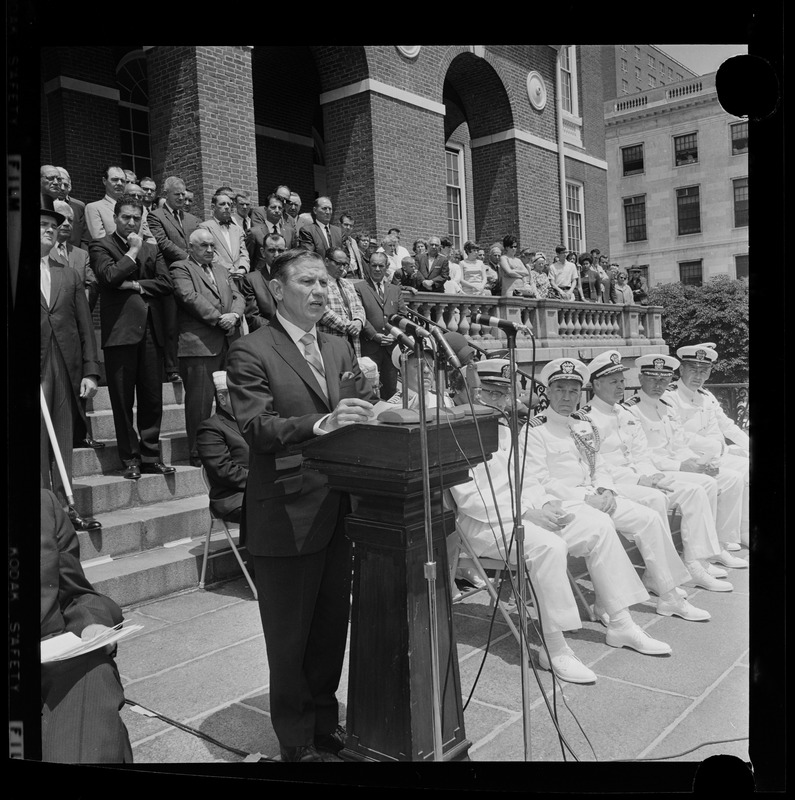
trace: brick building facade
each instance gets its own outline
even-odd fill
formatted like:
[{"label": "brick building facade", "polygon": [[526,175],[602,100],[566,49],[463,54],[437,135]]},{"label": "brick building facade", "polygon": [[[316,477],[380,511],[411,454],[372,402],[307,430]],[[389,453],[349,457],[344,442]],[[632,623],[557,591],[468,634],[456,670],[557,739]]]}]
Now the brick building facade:
[{"label": "brick building facade", "polygon": [[[319,193],[331,196],[336,216],[344,211],[354,216],[356,229],[382,236],[393,224],[401,227],[403,243],[450,231],[485,245],[513,232],[523,244],[548,253],[574,230],[578,249],[608,244],[601,51],[600,46],[517,45],[415,47],[249,46],[53,47],[42,49],[42,116],[41,161],[66,167],[72,175],[73,195],[89,202],[102,196],[102,172],[111,163],[133,168],[141,178],[148,170],[159,185],[167,175],[179,174],[196,196],[197,213],[209,216],[211,193],[225,183],[251,192],[256,205],[276,186],[284,182],[301,195],[305,212]],[[566,58],[566,108],[559,120],[558,64],[563,52]],[[561,148],[568,196],[582,203],[574,219],[564,205],[567,190],[561,191]]]}]

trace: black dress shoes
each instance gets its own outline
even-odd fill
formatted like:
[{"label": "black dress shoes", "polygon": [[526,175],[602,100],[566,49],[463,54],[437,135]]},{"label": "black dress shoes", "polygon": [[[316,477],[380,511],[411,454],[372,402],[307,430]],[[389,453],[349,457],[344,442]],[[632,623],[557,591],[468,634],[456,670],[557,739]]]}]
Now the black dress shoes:
[{"label": "black dress shoes", "polygon": [[136,462],[132,462],[126,465],[123,473],[123,477],[129,479],[134,480],[138,480],[141,476],[141,470],[140,465]]},{"label": "black dress shoes", "polygon": [[295,747],[280,746],[281,762],[324,762],[333,760],[326,755],[318,750],[315,746],[311,745]]},{"label": "black dress shoes", "polygon": [[101,449],[105,447],[105,443],[94,440],[91,436],[87,436],[82,440],[81,440],[74,445],[77,448],[84,448]]},{"label": "black dress shoes", "polygon": [[178,382],[181,380],[180,376],[178,372],[169,372],[166,376],[166,380],[173,383]]},{"label": "black dress shoes", "polygon": [[102,525],[99,521],[91,517],[87,517],[81,516],[73,506],[69,506],[67,513],[72,524],[76,530],[83,531],[89,531],[101,529]]},{"label": "black dress shoes", "polygon": [[143,462],[140,467],[140,472],[143,474],[154,474],[167,475],[175,473],[176,469],[172,466],[165,466],[162,462]]},{"label": "black dress shoes", "polygon": [[339,724],[333,733],[320,736],[316,736],[314,741],[315,747],[318,751],[330,753],[336,755],[344,748],[347,734],[345,728]]}]

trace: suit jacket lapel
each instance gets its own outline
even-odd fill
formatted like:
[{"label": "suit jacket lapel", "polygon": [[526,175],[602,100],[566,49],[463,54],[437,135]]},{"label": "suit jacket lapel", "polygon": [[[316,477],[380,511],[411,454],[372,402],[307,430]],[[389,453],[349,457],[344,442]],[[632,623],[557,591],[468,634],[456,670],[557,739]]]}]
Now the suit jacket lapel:
[{"label": "suit jacket lapel", "polygon": [[[274,337],[274,349],[308,386],[326,405],[331,411],[330,398],[327,399],[308,363],[299,349],[275,317],[270,323],[275,333],[279,332]],[[324,357],[327,375],[329,375],[328,366]]]},{"label": "suit jacket lapel", "polygon": [[320,348],[326,375],[326,381],[329,394],[328,404],[331,409],[335,408],[339,401],[339,380],[333,377],[340,375],[339,370],[340,366],[336,361],[334,353],[330,347],[324,346],[328,339],[328,335],[318,332],[318,344]]},{"label": "suit jacket lapel", "polygon": [[65,266],[51,258],[49,259],[51,284],[50,289],[50,296],[49,309],[54,308],[63,285],[64,274],[63,270]]},{"label": "suit jacket lapel", "polygon": [[[210,221],[214,227],[213,233],[215,238],[227,253],[229,257],[229,262],[233,264],[237,255],[230,250],[231,245],[228,245],[223,228],[220,223],[214,219]],[[232,238],[232,232],[230,229],[230,241]]]}]

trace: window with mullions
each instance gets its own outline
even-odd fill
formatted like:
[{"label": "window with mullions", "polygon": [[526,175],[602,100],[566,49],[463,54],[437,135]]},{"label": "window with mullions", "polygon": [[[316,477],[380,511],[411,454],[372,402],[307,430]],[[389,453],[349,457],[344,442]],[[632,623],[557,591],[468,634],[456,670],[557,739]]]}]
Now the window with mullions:
[{"label": "window with mullions", "polygon": [[145,55],[141,52],[127,54],[117,68],[117,83],[120,94],[118,110],[121,153],[121,166],[134,172],[140,178],[151,175],[152,169],[150,150],[148,82]]},{"label": "window with mullions", "polygon": [[698,186],[676,189],[677,212],[678,220],[678,235],[687,235],[701,232],[700,217],[700,191]]},{"label": "window with mullions", "polygon": [[744,154],[748,152],[748,122],[740,122],[730,126],[731,130],[731,151],[732,155]]},{"label": "window with mullions", "polygon": [[624,215],[625,219],[626,242],[630,242],[643,241],[647,239],[646,226],[645,195],[623,198]]},{"label": "window with mullions", "polygon": [[623,176],[629,176],[644,173],[644,144],[637,145],[621,148]]},{"label": "window with mullions", "polygon": [[698,162],[698,138],[697,133],[683,135],[674,137],[674,143],[675,165],[677,166],[690,164]]},{"label": "window with mullions", "polygon": [[748,178],[741,178],[733,181],[734,227],[744,227],[748,226],[749,212],[749,199]]},{"label": "window with mullions", "polygon": [[734,255],[735,262],[736,278],[749,278],[749,257],[746,253],[745,255]]},{"label": "window with mullions", "polygon": [[463,214],[462,209],[462,182],[459,163],[460,159],[459,151],[454,149],[446,149],[446,179],[448,234],[454,249],[461,249],[462,243]]},{"label": "window with mullions", "polygon": [[561,100],[561,108],[576,117],[579,113],[579,107],[577,86],[576,79],[576,56],[575,47],[572,45],[562,47],[560,60]]},{"label": "window with mullions", "polygon": [[686,285],[701,286],[703,281],[703,273],[702,260],[697,260],[680,262],[679,266],[680,282]]},{"label": "window with mullions", "polygon": [[583,233],[584,229],[583,222],[583,188],[582,184],[566,183],[566,194],[567,228],[569,249],[579,253],[584,247]]}]

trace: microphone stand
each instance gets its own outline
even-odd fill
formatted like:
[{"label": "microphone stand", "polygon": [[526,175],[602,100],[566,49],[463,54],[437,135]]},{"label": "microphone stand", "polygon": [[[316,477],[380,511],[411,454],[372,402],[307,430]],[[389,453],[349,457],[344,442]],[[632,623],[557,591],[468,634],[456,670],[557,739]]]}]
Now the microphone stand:
[{"label": "microphone stand", "polygon": [[418,335],[415,339],[415,353],[417,365],[417,382],[419,401],[418,405],[421,448],[421,462],[423,482],[424,512],[426,547],[426,562],[424,566],[424,573],[427,583],[428,599],[431,667],[433,738],[434,761],[443,761],[442,740],[439,653],[436,595],[436,565],[433,555],[433,546],[431,500],[426,407],[425,403],[424,360],[423,354],[424,344]]},{"label": "microphone stand", "polygon": [[524,528],[522,524],[521,501],[521,477],[519,451],[518,420],[518,405],[514,381],[516,366],[516,337],[517,331],[506,331],[508,342],[511,383],[510,431],[514,473],[513,488],[514,521],[513,536],[516,548],[517,570],[519,577],[519,592],[518,613],[519,618],[521,679],[523,715],[524,748],[525,760],[531,761],[530,715],[528,707],[530,686],[529,677],[530,671],[527,641],[527,584],[525,578],[524,539]]}]

